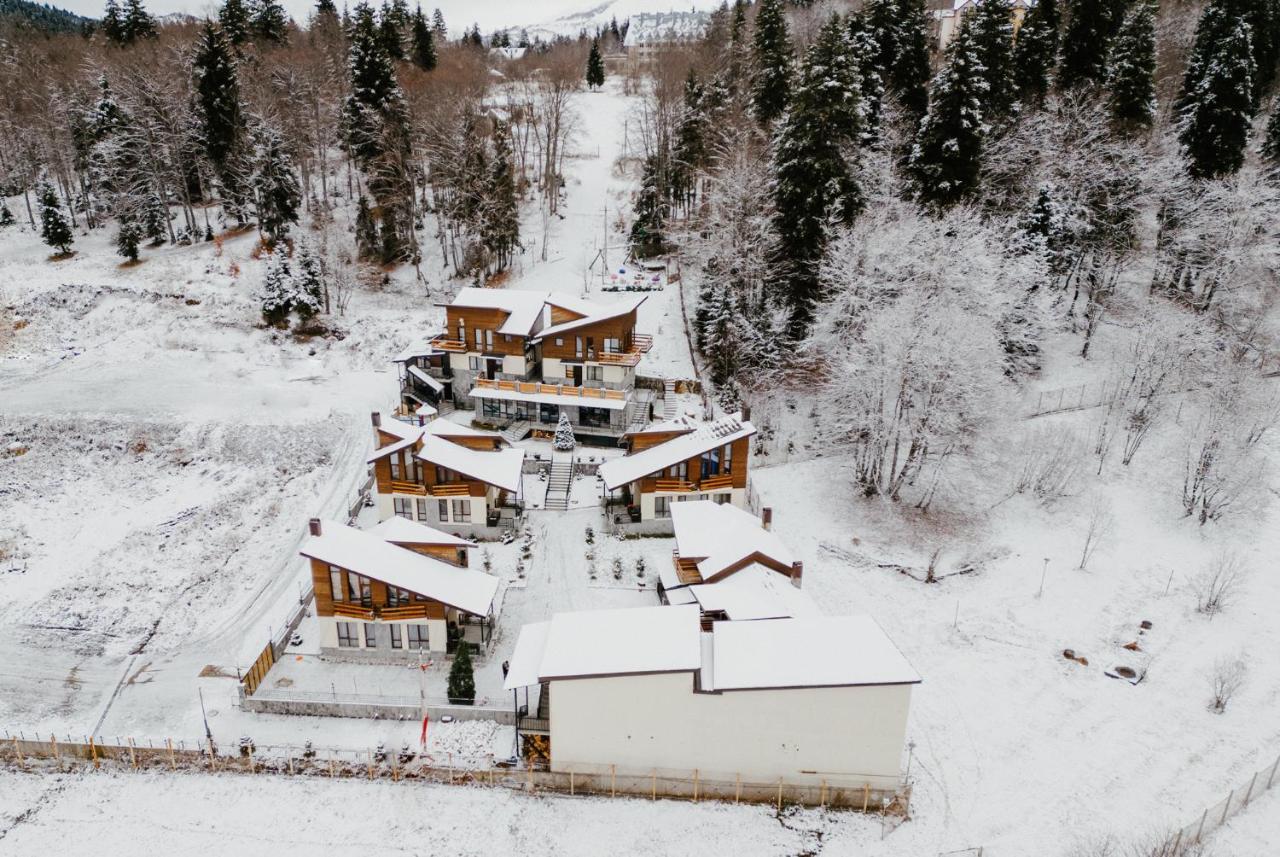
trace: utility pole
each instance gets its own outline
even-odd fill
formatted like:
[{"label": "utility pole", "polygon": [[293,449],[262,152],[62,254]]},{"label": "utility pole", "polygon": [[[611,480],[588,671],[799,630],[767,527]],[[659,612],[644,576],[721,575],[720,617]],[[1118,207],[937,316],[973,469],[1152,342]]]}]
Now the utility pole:
[{"label": "utility pole", "polygon": [[198,691],[204,726],[206,731],[206,735],[210,751],[211,759],[216,753],[214,742],[210,726],[209,725],[203,697],[202,688],[198,688]]}]

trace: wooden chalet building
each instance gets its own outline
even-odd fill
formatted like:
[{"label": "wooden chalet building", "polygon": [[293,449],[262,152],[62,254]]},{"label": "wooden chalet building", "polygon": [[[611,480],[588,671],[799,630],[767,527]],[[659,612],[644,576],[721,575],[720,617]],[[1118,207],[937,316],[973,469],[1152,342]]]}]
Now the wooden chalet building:
[{"label": "wooden chalet building", "polygon": [[507,447],[501,435],[438,419],[419,427],[393,419],[383,420],[380,413],[372,414],[377,449],[368,462],[373,466],[379,519],[384,521],[393,516],[477,538],[496,538],[515,527],[522,513],[520,501],[524,450]]},{"label": "wooden chalet building", "polygon": [[600,465],[599,472],[608,493],[604,504],[611,524],[626,527],[629,523],[659,532],[670,532],[673,505],[683,501],[704,500],[746,508],[749,458],[749,440],[756,430],[744,415],[738,414],[707,423],[698,423],[687,418],[660,423],[629,433],[624,441],[628,446],[628,454]]},{"label": "wooden chalet building", "polygon": [[753,620],[818,616],[817,605],[801,590],[803,565],[771,529],[772,509],[765,508],[760,519],[730,504],[696,501],[676,504],[671,511],[676,543],[671,566],[660,568],[657,591],[662,604],[699,606],[705,631],[711,629],[711,623],[718,620]]},{"label": "wooden chalet building", "polygon": [[493,614],[499,579],[466,566],[465,550],[470,544],[410,521],[386,522],[367,532],[335,522],[313,519],[300,553],[310,560],[322,655],[350,660],[415,661],[425,654],[454,652],[460,639],[483,647],[490,639],[495,618]]},{"label": "wooden chalet building", "polygon": [[636,332],[637,311],[644,297],[602,306],[567,294],[464,287],[446,309],[445,331],[427,342],[408,348],[396,357],[401,382],[401,408],[406,414],[447,401],[460,410],[474,410],[476,423],[503,430],[508,438],[516,441],[533,429],[553,431],[563,412],[583,441],[612,442],[650,419],[655,393],[636,386],[637,365],[652,345],[651,337]]}]

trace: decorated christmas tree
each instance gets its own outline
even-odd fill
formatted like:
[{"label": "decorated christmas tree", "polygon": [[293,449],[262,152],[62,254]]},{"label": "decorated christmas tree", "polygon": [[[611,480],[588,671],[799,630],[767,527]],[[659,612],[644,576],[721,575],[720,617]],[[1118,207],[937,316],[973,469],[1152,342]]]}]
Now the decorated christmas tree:
[{"label": "decorated christmas tree", "polygon": [[566,414],[561,411],[553,443],[556,450],[565,451],[569,451],[574,449],[576,445],[576,440],[574,436],[573,430]]}]

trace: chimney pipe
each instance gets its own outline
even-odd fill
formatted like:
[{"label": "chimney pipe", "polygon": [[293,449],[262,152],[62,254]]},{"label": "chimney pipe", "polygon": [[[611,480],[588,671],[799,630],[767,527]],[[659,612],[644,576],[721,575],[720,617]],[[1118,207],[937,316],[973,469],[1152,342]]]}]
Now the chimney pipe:
[{"label": "chimney pipe", "polygon": [[371,419],[372,425],[376,428],[380,428],[381,424],[381,416],[379,412],[374,411],[371,415]]},{"label": "chimney pipe", "polygon": [[797,588],[801,588],[802,584],[803,563],[799,561],[795,561],[792,565],[791,574],[791,584]]},{"label": "chimney pipe", "polygon": [[773,516],[773,511],[771,507],[764,507],[761,511],[761,524],[763,529],[767,531],[771,531]]},{"label": "chimney pipe", "polygon": [[751,409],[749,405],[743,404],[741,411],[741,417],[742,421],[750,421],[751,415]]},{"label": "chimney pipe", "polygon": [[309,528],[311,536],[320,536],[322,533],[321,521],[317,518],[312,518],[309,522]]}]

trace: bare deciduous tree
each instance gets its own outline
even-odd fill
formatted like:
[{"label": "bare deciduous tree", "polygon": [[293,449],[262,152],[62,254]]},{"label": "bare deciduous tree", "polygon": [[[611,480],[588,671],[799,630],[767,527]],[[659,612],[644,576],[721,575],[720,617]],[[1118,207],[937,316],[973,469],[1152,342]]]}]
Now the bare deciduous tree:
[{"label": "bare deciduous tree", "polygon": [[1013,467],[1013,493],[1030,493],[1043,503],[1068,495],[1079,476],[1083,444],[1077,433],[1065,428],[1032,431],[1022,436],[1014,446],[1016,452]]},{"label": "bare deciduous tree", "polygon": [[1079,568],[1083,569],[1087,568],[1088,563],[1102,542],[1109,537],[1114,527],[1115,521],[1110,502],[1104,497],[1096,494],[1090,501]]},{"label": "bare deciduous tree", "polygon": [[1246,662],[1240,657],[1220,657],[1215,661],[1211,675],[1212,698],[1209,707],[1211,711],[1220,714],[1224,712],[1229,702],[1243,684],[1247,673]]},{"label": "bare deciduous tree", "polygon": [[1210,615],[1218,613],[1228,605],[1236,594],[1247,572],[1247,568],[1239,556],[1230,552],[1223,552],[1214,558],[1194,580],[1193,584],[1197,599],[1197,611]]}]

